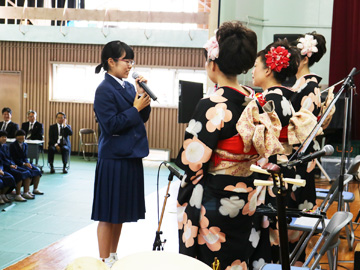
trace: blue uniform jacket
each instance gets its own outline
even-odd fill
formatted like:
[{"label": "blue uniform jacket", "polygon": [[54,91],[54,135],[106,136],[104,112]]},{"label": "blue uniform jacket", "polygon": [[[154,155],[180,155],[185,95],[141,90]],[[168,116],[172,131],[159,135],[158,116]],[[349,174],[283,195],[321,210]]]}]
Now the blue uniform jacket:
[{"label": "blue uniform jacket", "polygon": [[0,168],[2,171],[6,171],[4,169],[3,161],[0,157]]},{"label": "blue uniform jacket", "polygon": [[10,169],[10,165],[16,165],[11,158],[8,145],[4,144],[2,145],[0,145],[0,159],[2,160],[5,170],[9,170]]},{"label": "blue uniform jacket", "polygon": [[27,157],[28,147],[28,145],[24,142],[22,145],[22,149],[20,146],[18,142],[16,141],[15,141],[11,143],[9,147],[10,151],[10,155],[11,157],[14,161],[16,165],[21,166],[24,164],[22,163],[29,163],[29,161]]},{"label": "blue uniform jacket", "polygon": [[133,105],[136,93],[135,87],[126,80],[124,89],[116,80],[106,73],[105,78],[98,87],[95,94],[94,109],[101,131],[99,142],[99,158],[117,159],[126,158],[141,158],[147,156],[149,152],[148,142],[144,123],[148,120],[151,110],[150,105],[139,112]]}]

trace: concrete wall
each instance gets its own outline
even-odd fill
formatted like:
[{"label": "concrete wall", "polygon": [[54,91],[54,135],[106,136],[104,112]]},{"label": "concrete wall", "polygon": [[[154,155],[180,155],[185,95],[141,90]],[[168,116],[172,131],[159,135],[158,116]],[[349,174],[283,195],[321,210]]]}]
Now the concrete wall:
[{"label": "concrete wall", "polygon": [[[220,4],[220,22],[231,20],[240,20],[250,28],[255,31],[258,37],[258,50],[265,48],[269,43],[273,42],[273,34],[300,34],[315,31],[325,36],[327,43],[327,52],[321,60],[312,67],[311,71],[323,77],[322,84],[327,85],[329,80],[329,71],[332,17],[333,0],[303,0],[301,1],[295,0],[222,0]],[[244,76],[240,76],[240,80],[244,83],[251,84],[251,74],[249,73]]]}]

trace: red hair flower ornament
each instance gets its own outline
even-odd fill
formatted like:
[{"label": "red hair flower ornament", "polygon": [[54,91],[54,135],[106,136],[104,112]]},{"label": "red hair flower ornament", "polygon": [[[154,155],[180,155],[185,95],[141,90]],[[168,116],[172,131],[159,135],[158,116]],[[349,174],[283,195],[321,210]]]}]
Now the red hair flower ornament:
[{"label": "red hair flower ornament", "polygon": [[266,66],[277,72],[280,72],[283,68],[287,68],[289,65],[290,58],[291,54],[282,46],[279,46],[275,48],[271,47],[270,51],[265,55],[266,59]]}]

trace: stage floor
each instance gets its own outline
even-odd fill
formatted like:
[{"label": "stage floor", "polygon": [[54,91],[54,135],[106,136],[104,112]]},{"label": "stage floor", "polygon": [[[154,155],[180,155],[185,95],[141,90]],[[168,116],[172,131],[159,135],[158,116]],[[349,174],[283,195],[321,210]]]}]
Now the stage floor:
[{"label": "stage floor", "polygon": [[[91,213],[93,195],[94,175],[96,165],[96,161],[85,161],[79,156],[71,156],[71,166],[68,174],[62,174],[60,170],[53,174],[49,174],[49,168],[45,167],[40,183],[39,187],[46,195],[37,195],[35,199],[20,203],[16,201],[11,204],[0,205],[0,269],[4,269],[53,244],[76,232],[80,231],[90,225],[96,227],[95,223],[90,219]],[[158,169],[161,162],[149,161],[144,161],[145,185],[145,195],[155,194],[157,186],[157,179]],[[159,185],[161,189],[167,185],[168,181],[169,170],[162,165],[159,176]],[[156,208],[156,199],[152,203],[148,203],[148,209],[147,220],[149,215],[151,207]],[[55,155],[57,164],[61,164],[60,155]],[[156,227],[156,213],[152,219],[154,222],[153,226]],[[97,245],[96,240],[94,247],[96,256]],[[152,233],[151,237],[155,237],[156,228]]]},{"label": "stage floor", "polygon": [[[65,175],[58,173],[52,175],[45,173],[41,183],[41,189],[47,193],[43,196],[38,196],[35,200],[20,204],[16,203],[14,207],[10,207],[7,212],[0,212],[0,269],[12,270],[49,269],[64,269],[68,263],[79,257],[87,256],[98,258],[98,252],[96,232],[97,223],[90,220],[93,183],[93,174],[96,162],[86,162],[77,157],[73,157],[69,174]],[[141,260],[141,253],[152,250],[157,228],[157,205],[156,182],[157,172],[160,162],[145,162],[145,178],[147,182],[145,186],[147,211],[145,220],[134,223],[124,224],[118,250],[119,258],[132,254],[138,254]],[[178,245],[176,206],[176,199],[179,181],[175,179],[170,186],[170,196],[167,202],[162,228],[162,240],[167,239],[164,248],[165,252],[177,253]],[[339,250],[339,261],[354,261],[354,251],[349,251],[346,240],[342,238]],[[354,215],[354,220],[360,208],[359,189],[359,182],[351,182],[349,186],[350,191],[354,192],[356,199],[351,205],[351,210]],[[160,212],[168,183],[167,179],[169,172],[164,166],[160,172]],[[318,180],[317,187],[326,188],[330,184],[325,180]],[[340,265],[350,269],[354,269],[353,262],[347,263],[340,262]],[[328,212],[330,217],[338,209],[335,202]],[[315,235],[307,250],[311,249],[317,238]],[[328,269],[327,264],[321,264],[322,269]],[[354,234],[359,237],[359,228]],[[327,263],[326,256],[321,262]],[[6,208],[2,205],[0,209]]]},{"label": "stage floor", "polygon": [[[76,258],[87,256],[99,258],[96,233],[97,223],[93,223],[40,251],[9,267],[5,268],[7,270],[24,270],[37,269],[42,270],[53,269],[63,269]],[[130,223],[124,224],[118,250],[118,254],[120,258],[128,255],[152,250],[157,228],[156,192],[146,196],[146,208],[147,210],[145,220],[141,220],[135,223]],[[170,186],[170,196],[168,199],[161,229],[163,233],[161,237],[162,240],[166,239],[166,243],[163,250],[167,252],[177,253],[178,247],[176,207],[176,196],[179,185],[179,181],[173,181]],[[166,186],[159,191],[161,200],[160,205],[162,207],[164,196],[166,192]]]}]

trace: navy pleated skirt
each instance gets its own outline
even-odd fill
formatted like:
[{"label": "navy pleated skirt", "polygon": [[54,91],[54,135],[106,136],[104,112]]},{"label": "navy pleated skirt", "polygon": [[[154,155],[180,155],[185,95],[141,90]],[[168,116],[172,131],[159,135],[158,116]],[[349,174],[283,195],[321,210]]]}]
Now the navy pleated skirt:
[{"label": "navy pleated skirt", "polygon": [[128,159],[103,159],[99,158],[97,164],[95,175],[94,192],[93,206],[91,219],[95,220],[117,224],[127,222],[132,222],[145,218],[144,178],[142,159],[140,158]]},{"label": "navy pleated skirt", "polygon": [[42,174],[39,168],[35,166],[32,164],[31,163],[32,167],[31,169],[25,166],[22,166],[20,167],[30,172],[31,176],[31,177],[42,176]]},{"label": "navy pleated skirt", "polygon": [[32,176],[31,172],[28,170],[24,168],[18,166],[17,169],[9,168],[8,168],[7,172],[9,172],[15,179],[16,183],[23,180],[27,178],[31,178]]}]

